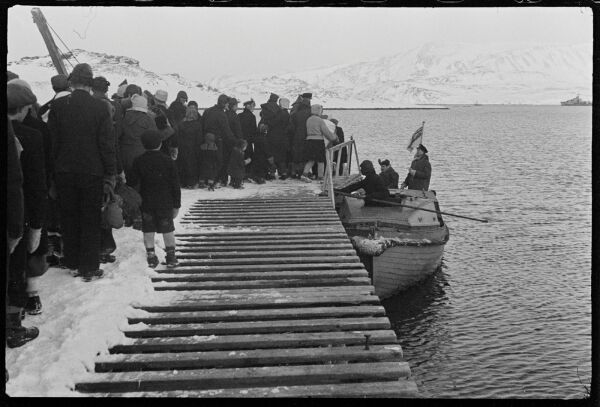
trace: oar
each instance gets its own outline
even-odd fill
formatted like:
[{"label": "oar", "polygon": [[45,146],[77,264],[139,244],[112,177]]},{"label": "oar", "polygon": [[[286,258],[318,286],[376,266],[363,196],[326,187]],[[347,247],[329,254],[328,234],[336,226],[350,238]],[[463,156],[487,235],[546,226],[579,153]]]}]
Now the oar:
[{"label": "oar", "polygon": [[[402,204],[395,202],[384,200],[374,199],[370,199],[370,201],[388,204],[388,205],[395,206],[403,207],[425,211],[443,215],[455,217],[487,223],[489,221],[485,219],[480,219],[466,216],[453,214],[445,212],[426,209],[407,205]],[[365,197],[356,196],[339,190],[334,188],[334,193],[345,196],[357,199],[365,199]]]}]

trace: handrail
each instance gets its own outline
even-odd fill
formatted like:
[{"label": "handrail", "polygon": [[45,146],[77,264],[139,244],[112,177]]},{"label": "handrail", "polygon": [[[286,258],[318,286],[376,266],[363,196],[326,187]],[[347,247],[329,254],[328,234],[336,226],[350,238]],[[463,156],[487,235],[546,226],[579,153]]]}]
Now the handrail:
[{"label": "handrail", "polygon": [[[332,206],[335,207],[334,178],[338,176],[346,176],[350,174],[353,149],[356,154],[356,150],[355,141],[351,138],[350,140],[331,147],[326,148],[326,158],[324,180],[322,188],[322,194],[325,194],[331,198]],[[346,153],[346,163],[342,163],[341,157],[344,150]],[[337,151],[337,158],[334,162],[334,156]],[[341,175],[340,172],[340,167],[341,169]]]}]

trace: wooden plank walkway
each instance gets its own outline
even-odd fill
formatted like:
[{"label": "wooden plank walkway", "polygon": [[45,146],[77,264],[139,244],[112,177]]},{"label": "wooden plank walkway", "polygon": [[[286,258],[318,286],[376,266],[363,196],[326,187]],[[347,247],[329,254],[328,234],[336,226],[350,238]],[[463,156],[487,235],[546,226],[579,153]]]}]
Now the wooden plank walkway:
[{"label": "wooden plank walkway", "polygon": [[197,201],[181,221],[191,227],[176,235],[180,266],[174,269],[157,269],[151,278],[156,292],[155,297],[135,306],[138,310],[124,333],[129,341],[111,348],[109,355],[97,357],[93,379],[76,383],[76,390],[95,395],[157,397],[416,397],[418,393],[400,346],[365,270],[358,258],[328,198],[292,197]]}]

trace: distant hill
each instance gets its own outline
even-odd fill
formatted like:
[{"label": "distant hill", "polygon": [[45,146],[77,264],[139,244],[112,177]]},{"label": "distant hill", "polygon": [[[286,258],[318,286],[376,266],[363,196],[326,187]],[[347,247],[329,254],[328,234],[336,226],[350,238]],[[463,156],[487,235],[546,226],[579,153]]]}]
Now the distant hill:
[{"label": "distant hill", "polygon": [[[111,94],[116,91],[117,85],[125,79],[153,92],[159,88],[169,91],[169,103],[180,89],[187,90],[190,100],[195,100],[204,107],[213,105],[221,92],[244,100],[254,97],[258,104],[265,102],[271,91],[294,102],[297,95],[304,92],[313,92],[313,102],[333,107],[410,107],[419,104],[471,104],[477,102],[481,104],[556,104],[577,94],[588,101],[592,98],[592,43],[573,46],[518,44],[492,44],[482,45],[447,43],[429,43],[404,53],[383,57],[375,60],[282,74],[242,76],[222,76],[206,81],[186,79],[176,73],[160,74],[141,67],[137,60],[124,56],[115,56],[82,50],[72,51],[79,62],[90,62],[96,75],[105,76],[111,83]],[[48,79],[56,73],[48,56],[38,57],[27,57],[8,63],[8,69],[31,82],[41,100],[49,99],[53,93]]]}]

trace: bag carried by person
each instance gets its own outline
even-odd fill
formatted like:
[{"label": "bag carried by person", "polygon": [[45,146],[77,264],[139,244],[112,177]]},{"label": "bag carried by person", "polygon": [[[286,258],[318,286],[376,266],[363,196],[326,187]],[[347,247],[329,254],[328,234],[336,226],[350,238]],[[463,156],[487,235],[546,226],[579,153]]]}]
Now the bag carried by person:
[{"label": "bag carried by person", "polygon": [[132,226],[137,230],[141,230],[141,221],[142,217],[141,212],[141,207],[142,199],[139,193],[133,188],[123,183],[118,183],[115,192],[118,195],[122,198],[122,206],[124,223],[126,227]]},{"label": "bag carried by person", "polygon": [[111,228],[118,229],[122,227],[124,223],[123,219],[123,215],[121,205],[123,201],[121,197],[113,192],[107,195],[102,210],[102,228]]}]

